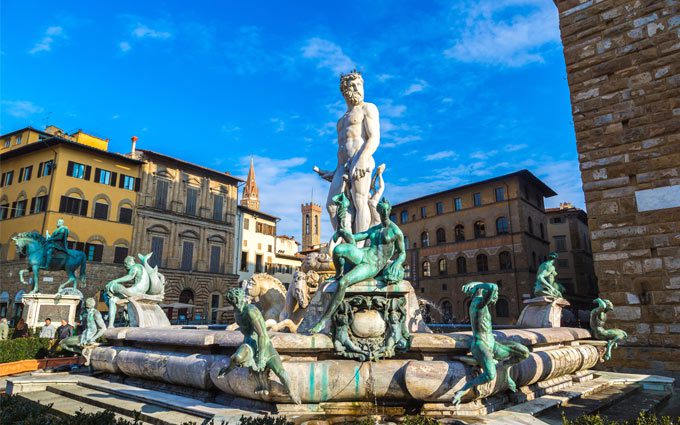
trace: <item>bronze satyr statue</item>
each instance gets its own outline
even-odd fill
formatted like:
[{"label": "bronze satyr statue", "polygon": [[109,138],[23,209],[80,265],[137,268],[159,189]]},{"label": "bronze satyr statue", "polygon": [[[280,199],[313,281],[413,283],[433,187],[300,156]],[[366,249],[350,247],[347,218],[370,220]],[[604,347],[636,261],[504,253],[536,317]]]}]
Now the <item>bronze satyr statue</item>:
[{"label": "bronze satyr statue", "polygon": [[605,329],[605,325],[608,312],[613,311],[614,307],[610,300],[606,299],[596,298],[594,301],[598,306],[591,311],[590,320],[591,332],[593,337],[599,340],[607,341],[607,345],[603,357],[605,361],[610,360],[612,348],[617,348],[619,342],[627,338],[627,334],[625,331],[618,329]]}]

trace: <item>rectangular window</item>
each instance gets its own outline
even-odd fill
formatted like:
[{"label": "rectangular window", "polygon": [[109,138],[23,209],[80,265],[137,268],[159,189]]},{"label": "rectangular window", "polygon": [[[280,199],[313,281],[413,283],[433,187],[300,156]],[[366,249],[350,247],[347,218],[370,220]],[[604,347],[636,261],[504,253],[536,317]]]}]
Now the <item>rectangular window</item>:
[{"label": "rectangular window", "polygon": [[244,228],[245,230],[249,230],[249,226],[250,220],[248,218],[244,218]]},{"label": "rectangular window", "polygon": [[194,243],[189,241],[183,241],[182,247],[182,251],[181,270],[190,271],[193,267],[193,259]]},{"label": "rectangular window", "polygon": [[427,216],[427,212],[426,207],[421,207],[420,212],[421,218],[426,218]]},{"label": "rectangular window", "polygon": [[38,178],[51,175],[53,171],[54,165],[53,160],[48,160],[50,161],[42,162],[40,163],[38,169],[38,174],[37,176]]},{"label": "rectangular window", "polygon": [[12,171],[8,171],[2,174],[0,181],[0,187],[8,186],[12,184],[13,176],[13,169]]},{"label": "rectangular window", "polygon": [[20,217],[26,215],[27,200],[23,200],[13,203],[13,207],[14,213],[13,217]]},{"label": "rectangular window", "polygon": [[555,246],[555,250],[558,252],[563,252],[567,251],[566,240],[566,236],[562,235],[558,236],[554,237]]},{"label": "rectangular window", "polygon": [[436,214],[439,215],[443,214],[444,211],[443,204],[442,202],[437,202],[436,205]]},{"label": "rectangular window", "polygon": [[155,236],[151,238],[151,250],[153,254],[149,260],[149,265],[154,266],[162,267],[163,263],[164,238]]},{"label": "rectangular window", "polygon": [[262,273],[264,264],[263,263],[263,256],[258,254],[256,257],[255,272],[258,273]]},{"label": "rectangular window", "polygon": [[194,216],[196,215],[197,209],[198,189],[192,188],[187,188],[186,209],[186,214]]},{"label": "rectangular window", "polygon": [[88,201],[70,197],[62,196],[60,201],[59,212],[61,212],[76,215],[86,216],[88,208]]},{"label": "rectangular window", "polygon": [[10,138],[6,138],[5,140],[4,138],[4,148],[6,148],[10,147],[11,143],[11,139]]},{"label": "rectangular window", "polygon": [[221,246],[211,246],[210,257],[210,264],[209,269],[211,273],[220,273],[221,271],[220,263],[221,257]]},{"label": "rectangular window", "polygon": [[214,196],[213,215],[213,220],[221,222],[224,221],[223,216],[223,211],[224,197],[219,195],[215,195],[217,196]]},{"label": "rectangular window", "polygon": [[127,175],[121,174],[120,177],[119,184],[119,188],[121,188],[133,191],[138,190],[138,183],[136,178]]},{"label": "rectangular window", "polygon": [[474,193],[473,196],[473,204],[476,208],[477,207],[482,205],[481,198],[481,194],[479,193]]},{"label": "rectangular window", "polygon": [[273,252],[273,248],[272,245],[268,245],[268,252],[271,252],[269,253]]},{"label": "rectangular window", "polygon": [[460,198],[455,198],[454,201],[454,210],[457,211],[458,211],[462,210],[462,199]]},{"label": "rectangular window", "polygon": [[495,199],[497,202],[506,200],[505,199],[505,191],[503,187],[497,187],[499,188],[495,188]]},{"label": "rectangular window", "polygon": [[31,209],[30,207],[31,214],[42,213],[40,212],[45,212],[47,208],[48,196],[49,195],[42,195],[44,196],[39,196],[32,199],[31,202]]},{"label": "rectangular window", "polygon": [[18,135],[17,137],[16,135],[16,139],[15,143],[16,145],[20,145],[22,142],[22,135]]},{"label": "rectangular window", "polygon": [[87,257],[87,261],[96,262],[101,262],[103,253],[103,245],[99,244],[95,244],[85,243],[85,253]]},{"label": "rectangular window", "polygon": [[247,256],[248,258],[248,253],[244,251],[243,250],[241,254],[240,271],[248,271],[248,261]]},{"label": "rectangular window", "polygon": [[116,246],[114,250],[114,258],[113,262],[119,264],[120,264],[124,263],[124,259],[128,256],[128,248],[126,247]]},{"label": "rectangular window", "polygon": [[157,180],[156,188],[156,192],[155,207],[159,209],[167,209],[167,199],[169,184],[169,182],[165,180]]},{"label": "rectangular window", "polygon": [[33,165],[21,168],[19,173],[18,182],[27,181],[31,179]]},{"label": "rectangular window", "polygon": [[108,218],[109,205],[104,203],[96,202],[94,206],[93,217],[96,219],[105,220],[109,219]]},{"label": "rectangular window", "polygon": [[107,170],[97,168],[95,171],[95,181],[98,183],[107,185],[111,185],[112,172]]},{"label": "rectangular window", "polygon": [[69,161],[67,167],[67,175],[76,178],[90,180],[91,166],[89,166],[71,161]]},{"label": "rectangular window", "polygon": [[132,214],[133,210],[130,208],[121,207],[119,213],[119,222],[122,223],[131,224],[132,220]]},{"label": "rectangular window", "polygon": [[559,224],[563,222],[561,217],[554,217],[550,219],[550,222],[554,224]]},{"label": "rectangular window", "polygon": [[1,204],[0,207],[0,220],[4,220],[8,218],[9,217],[10,205],[8,204]]}]

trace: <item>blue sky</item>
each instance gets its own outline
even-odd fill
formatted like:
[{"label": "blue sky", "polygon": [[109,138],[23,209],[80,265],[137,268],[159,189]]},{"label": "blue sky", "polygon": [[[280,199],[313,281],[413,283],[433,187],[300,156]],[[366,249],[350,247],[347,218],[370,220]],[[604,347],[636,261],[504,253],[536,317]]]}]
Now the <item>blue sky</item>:
[{"label": "blue sky", "polygon": [[377,104],[381,115],[381,144],[375,160],[386,163],[386,197],[396,202],[527,167],[560,194],[546,202],[549,207],[567,200],[584,207],[562,48],[559,37],[557,9],[550,0],[511,0],[388,2],[231,2],[183,1],[51,2],[7,0],[1,3],[1,132],[6,132],[28,125],[43,128],[48,122],[69,131],[79,129],[111,139],[110,150],[128,153],[130,136],[139,136],[138,147],[158,151],[245,177],[250,156],[254,157],[263,210],[282,217],[280,232],[300,237],[299,205],[312,197],[323,204],[327,187],[311,170],[313,165],[333,169],[336,149],[335,123],[345,108],[338,87],[338,75],[357,67],[364,75],[366,100]]}]

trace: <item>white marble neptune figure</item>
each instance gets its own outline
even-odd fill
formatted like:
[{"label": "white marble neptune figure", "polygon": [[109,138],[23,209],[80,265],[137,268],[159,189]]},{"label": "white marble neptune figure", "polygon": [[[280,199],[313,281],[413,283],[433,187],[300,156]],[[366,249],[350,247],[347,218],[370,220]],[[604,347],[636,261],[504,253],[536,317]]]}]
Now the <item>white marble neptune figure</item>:
[{"label": "white marble neptune figure", "polygon": [[331,182],[326,206],[335,230],[338,229],[336,220],[337,206],[333,201],[333,197],[344,191],[348,185],[351,205],[351,214],[348,218],[351,222],[353,234],[367,230],[372,224],[372,210],[376,208],[370,202],[372,187],[376,182],[372,175],[376,167],[373,155],[379,146],[380,140],[379,115],[376,105],[364,101],[364,82],[360,72],[353,71],[348,74],[341,76],[340,89],[347,105],[347,110],[337,123],[338,141],[337,165],[334,171],[319,170],[317,166],[313,169],[323,178]]}]

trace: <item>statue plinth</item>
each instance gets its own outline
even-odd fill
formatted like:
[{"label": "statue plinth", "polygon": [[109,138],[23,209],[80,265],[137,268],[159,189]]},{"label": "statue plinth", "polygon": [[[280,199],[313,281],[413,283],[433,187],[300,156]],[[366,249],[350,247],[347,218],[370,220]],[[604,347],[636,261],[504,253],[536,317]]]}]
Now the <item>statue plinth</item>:
[{"label": "statue plinth", "polygon": [[50,318],[53,322],[58,323],[60,319],[66,320],[71,324],[75,323],[77,307],[83,298],[82,294],[48,294],[35,293],[31,294],[23,294],[22,303],[26,306],[25,311],[25,321],[28,327],[33,328],[44,326],[44,322],[46,318]]},{"label": "statue plinth", "polygon": [[543,296],[539,296],[524,301],[525,306],[518,320],[517,325],[523,328],[548,328],[561,326],[562,309],[570,304],[565,298],[559,298]]},{"label": "statue plinth", "polygon": [[164,297],[161,293],[161,295],[136,295],[119,301],[117,305],[127,305],[127,314],[130,327],[170,327],[171,325],[165,313],[158,304],[163,301]]}]

